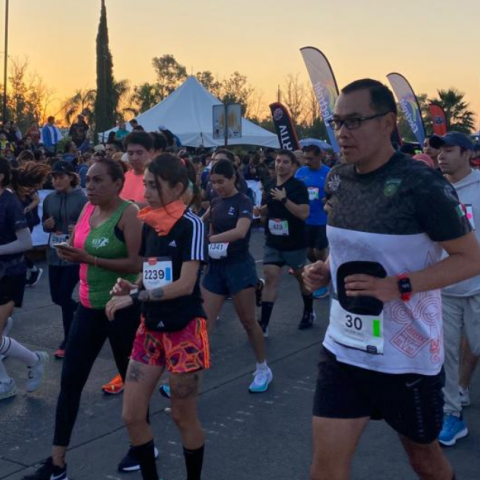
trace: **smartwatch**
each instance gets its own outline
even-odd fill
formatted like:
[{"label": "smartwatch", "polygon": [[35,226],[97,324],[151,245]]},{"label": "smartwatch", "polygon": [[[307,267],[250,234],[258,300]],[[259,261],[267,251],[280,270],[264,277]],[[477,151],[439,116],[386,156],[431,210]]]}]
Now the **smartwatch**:
[{"label": "smartwatch", "polygon": [[410,300],[412,296],[412,287],[410,279],[408,275],[406,274],[402,274],[398,275],[398,287],[401,295],[401,299],[406,302]]}]

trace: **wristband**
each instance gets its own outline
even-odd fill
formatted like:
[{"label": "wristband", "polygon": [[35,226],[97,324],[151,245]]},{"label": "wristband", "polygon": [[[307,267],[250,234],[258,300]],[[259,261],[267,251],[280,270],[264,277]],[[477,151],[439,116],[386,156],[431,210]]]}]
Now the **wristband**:
[{"label": "wristband", "polygon": [[408,274],[401,274],[399,275],[398,276],[398,287],[401,295],[401,299],[406,302],[410,300],[412,296],[412,287],[410,279]]}]

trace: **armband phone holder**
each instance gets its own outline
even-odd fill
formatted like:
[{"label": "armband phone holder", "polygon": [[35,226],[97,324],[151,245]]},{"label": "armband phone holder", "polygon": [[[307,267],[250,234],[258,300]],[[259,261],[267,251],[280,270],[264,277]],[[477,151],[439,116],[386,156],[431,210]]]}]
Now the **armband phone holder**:
[{"label": "armband phone holder", "polygon": [[351,275],[359,274],[363,274],[381,278],[386,278],[387,274],[384,268],[380,263],[365,261],[353,261],[342,264],[338,269],[337,274],[337,290],[338,300],[341,306],[346,310],[352,313],[360,315],[369,315],[374,316],[379,315],[382,311],[384,306],[383,302],[373,297],[361,296],[363,297],[349,297],[346,295],[345,282],[345,278]]}]

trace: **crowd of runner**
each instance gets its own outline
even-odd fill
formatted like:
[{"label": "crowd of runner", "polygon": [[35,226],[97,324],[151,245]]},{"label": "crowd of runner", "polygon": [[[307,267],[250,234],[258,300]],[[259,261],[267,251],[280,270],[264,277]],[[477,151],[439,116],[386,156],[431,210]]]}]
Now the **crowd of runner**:
[{"label": "crowd of runner", "polygon": [[[25,287],[37,284],[43,271],[29,259],[33,228],[40,224],[48,235],[47,260],[51,300],[61,308],[64,336],[54,355],[63,361],[51,456],[27,480],[67,480],[66,455],[78,412],[82,393],[94,363],[108,338],[119,374],[102,387],[107,394],[123,393],[123,416],[131,443],[117,467],[122,472],[141,470],[144,480],[159,480],[156,463],[158,455],[149,421],[149,402],[165,370],[169,379],[158,388],[171,402],[172,417],[181,436],[188,480],[200,480],[206,439],[196,409],[201,372],[210,368],[209,336],[226,300],[230,298],[256,357],[249,393],[266,393],[274,377],[267,361],[265,338],[274,332],[275,303],[284,266],[297,281],[304,308],[297,329],[310,329],[316,320],[314,298],[330,297],[330,317],[323,345],[313,409],[313,480],[349,480],[352,456],[369,419],[383,419],[398,433],[415,472],[421,480],[453,480],[456,475],[438,445],[451,446],[469,433],[461,409],[470,404],[469,387],[480,353],[480,250],[476,225],[480,225],[480,171],[475,168],[476,147],[467,135],[456,132],[427,138],[420,153],[390,143],[397,112],[393,94],[379,82],[367,79],[354,82],[343,89],[330,122],[341,149],[341,160],[313,143],[301,151],[269,150],[237,155],[224,147],[214,151],[189,152],[169,130],[148,133],[134,121],[130,133],[123,122],[104,143],[91,148],[86,121],[81,115],[71,128],[62,154],[57,147],[63,136],[52,117],[41,130],[35,123],[23,138],[13,124],[0,131],[0,400],[16,396],[17,382],[6,372],[4,356],[23,362],[28,368],[27,392],[37,391],[46,375],[48,352],[32,352],[11,337],[13,310],[23,305]],[[249,246],[252,226],[264,226],[263,274],[259,275]],[[39,189],[52,189],[43,202],[42,218],[38,217]]]}]

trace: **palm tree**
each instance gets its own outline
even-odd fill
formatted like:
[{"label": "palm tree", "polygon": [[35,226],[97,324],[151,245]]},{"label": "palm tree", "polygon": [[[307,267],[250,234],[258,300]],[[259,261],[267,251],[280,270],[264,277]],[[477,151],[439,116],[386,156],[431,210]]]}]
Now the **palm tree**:
[{"label": "palm tree", "polygon": [[65,100],[62,109],[67,124],[70,125],[75,117],[80,114],[85,115],[87,123],[90,123],[93,115],[96,94],[96,90],[92,89],[80,89],[75,91],[73,96]]},{"label": "palm tree", "polygon": [[469,108],[469,104],[464,100],[465,94],[454,88],[451,88],[447,90],[437,90],[438,96],[439,98],[429,100],[430,102],[439,104],[445,111],[447,122],[451,129],[469,134],[475,129],[474,118],[474,113]]}]

